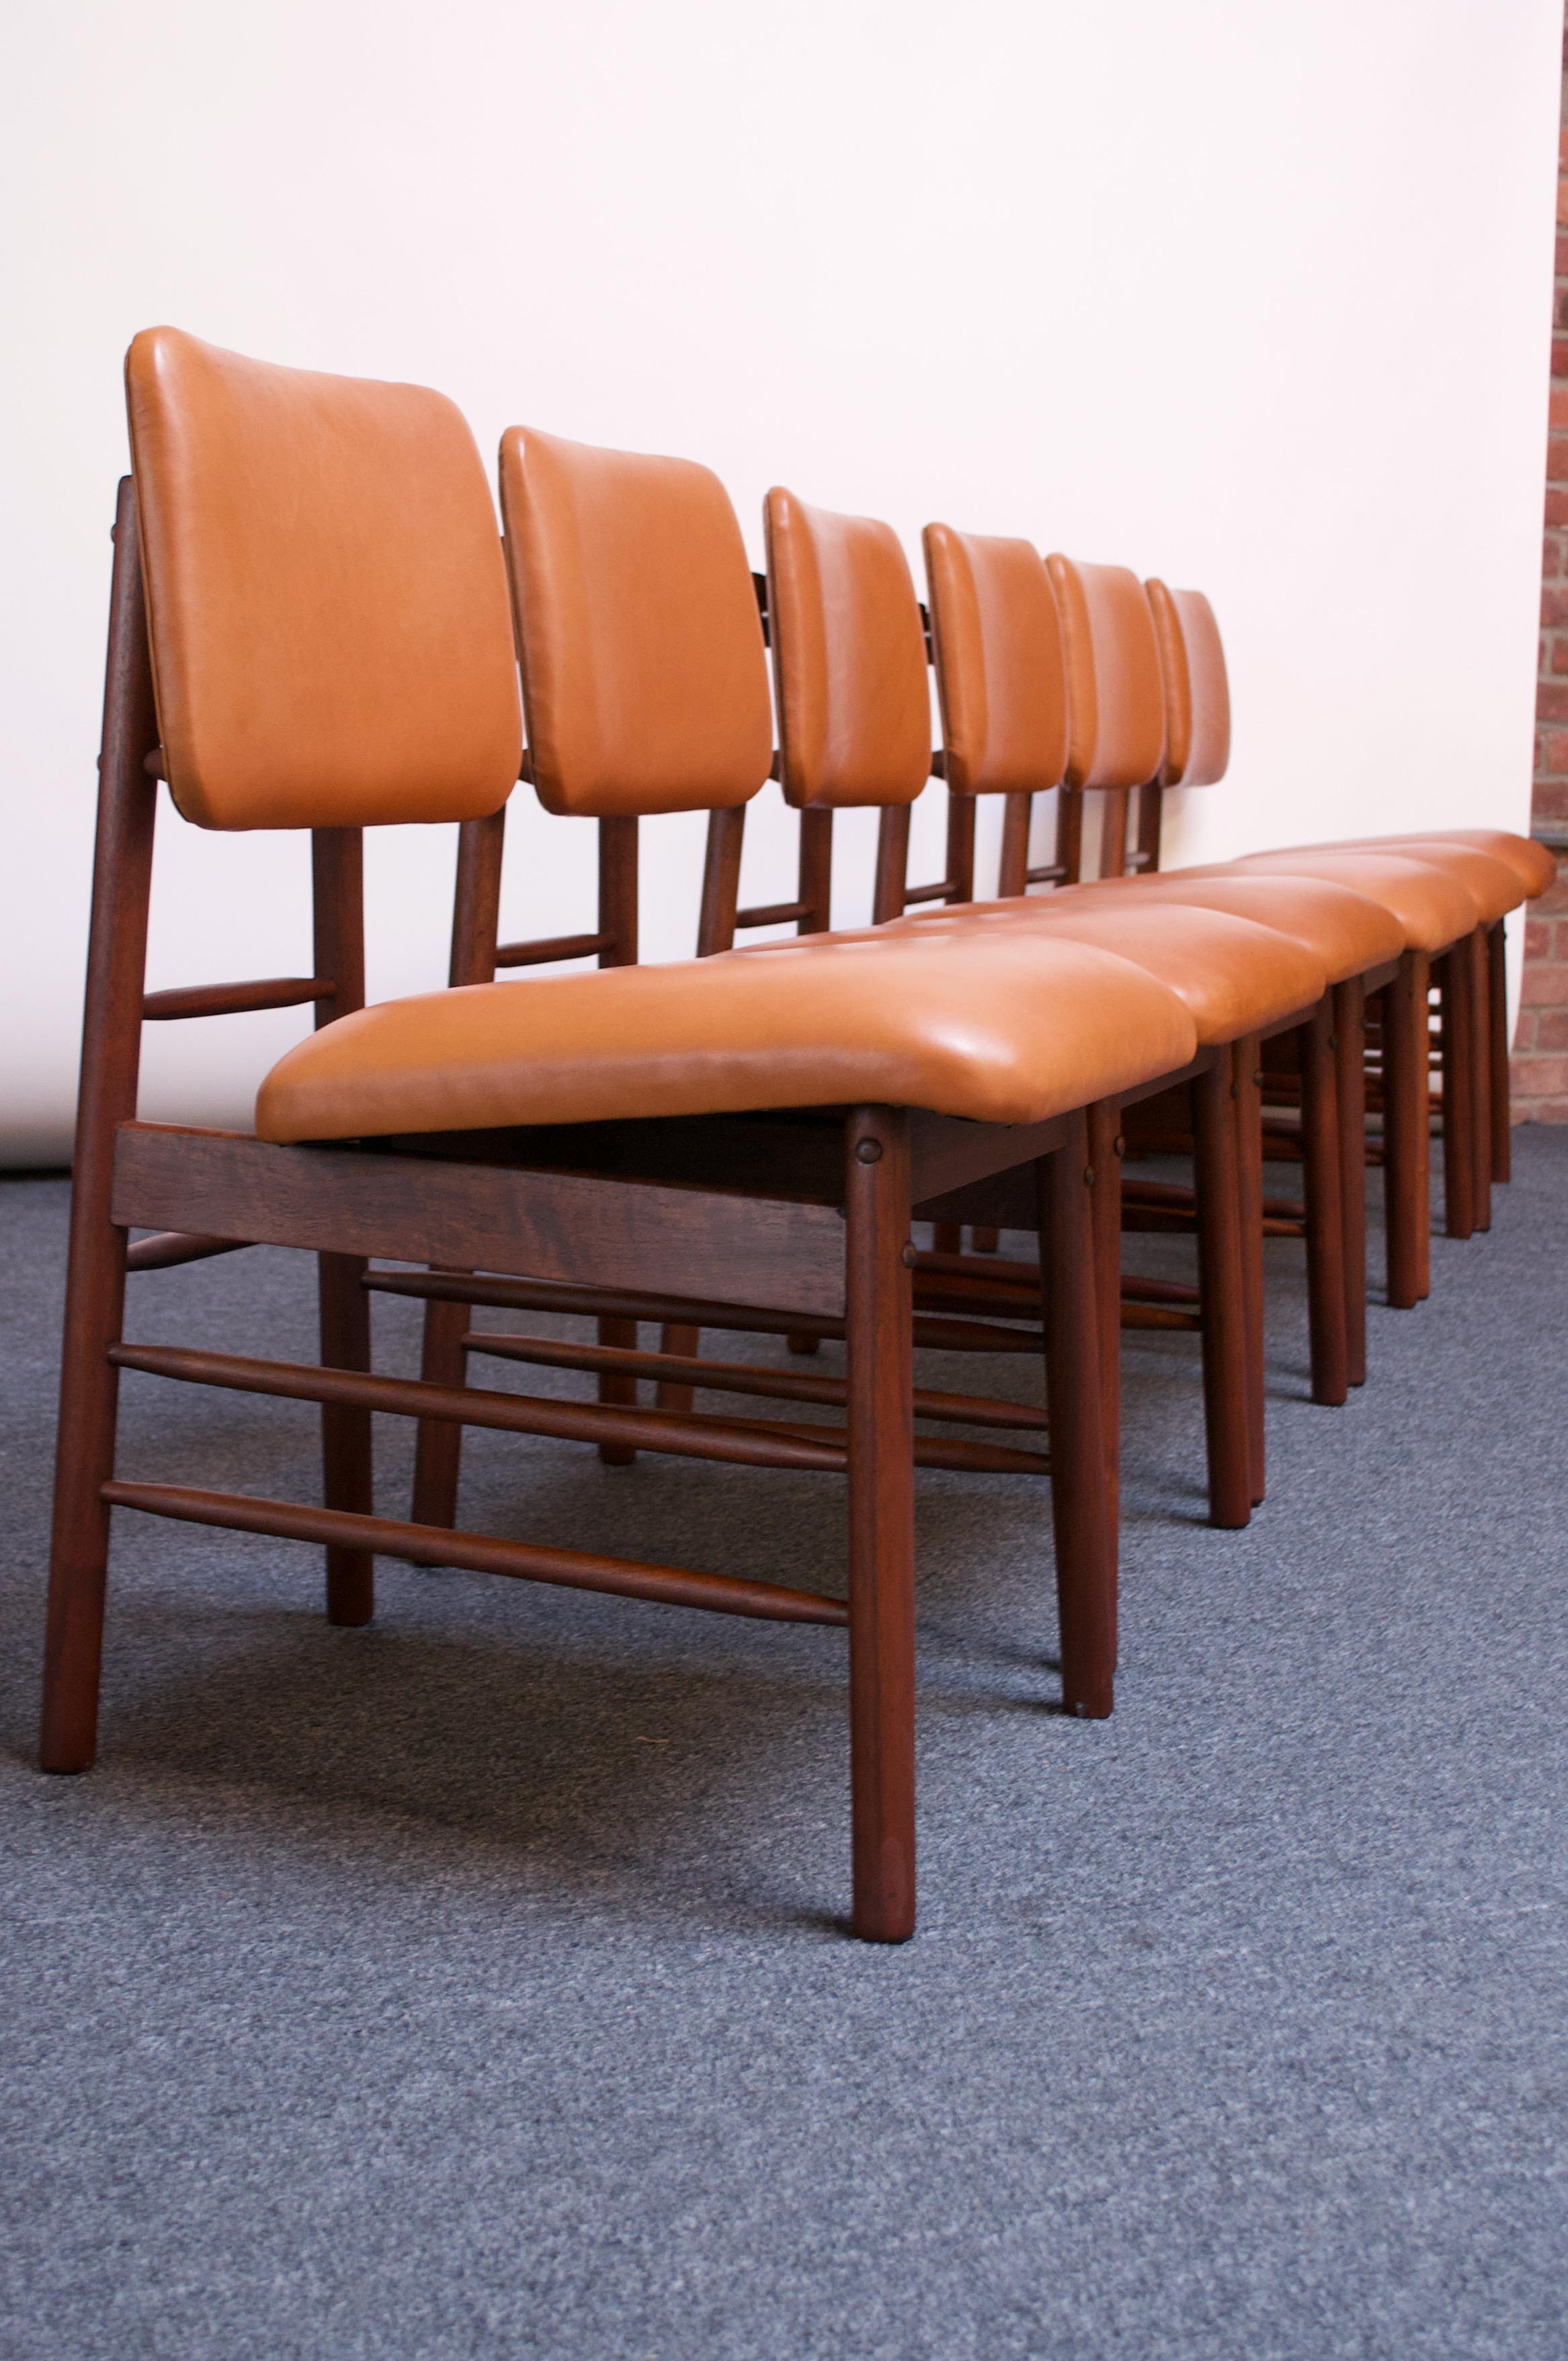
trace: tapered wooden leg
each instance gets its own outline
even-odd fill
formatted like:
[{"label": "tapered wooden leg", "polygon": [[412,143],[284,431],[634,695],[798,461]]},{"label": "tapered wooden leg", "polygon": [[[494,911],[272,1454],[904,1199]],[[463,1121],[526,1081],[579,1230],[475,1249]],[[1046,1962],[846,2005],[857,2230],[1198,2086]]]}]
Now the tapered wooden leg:
[{"label": "tapered wooden leg", "polygon": [[906,1940],[916,1924],[914,1542],[912,1287],[908,1262],[910,1167],[906,1117],[899,1111],[868,1106],[852,1111],[846,1126],[846,1249],[850,1554],[850,1665],[853,1835],[853,1930],[863,1940]]},{"label": "tapered wooden leg", "polygon": [[1080,1112],[1069,1119],[1064,1145],[1038,1166],[1040,1246],[1044,1305],[1052,1488],[1064,1710],[1080,1718],[1106,1718],[1113,1710],[1115,1651],[1114,1571],[1110,1556],[1099,1340],[1099,1324],[1087,1118]]},{"label": "tapered wooden leg", "polygon": [[[506,817],[503,809],[459,827],[449,973],[450,986],[488,983],[496,977]],[[464,1429],[455,1422],[421,1420],[416,1422],[415,1469],[410,1516],[414,1521],[450,1528],[456,1523]],[[421,1377],[431,1382],[457,1388],[466,1383],[467,1357],[461,1342],[471,1323],[470,1307],[432,1300],[425,1307]]]},{"label": "tapered wooden leg", "polygon": [[1397,977],[1384,991],[1382,1022],[1384,1110],[1383,1119],[1387,1301],[1395,1308],[1414,1308],[1427,1294],[1429,1282],[1430,1188],[1428,1093],[1428,959],[1420,950],[1408,950],[1401,958]]},{"label": "tapered wooden leg", "polygon": [[1337,1086],[1344,1275],[1347,1375],[1351,1386],[1364,1385],[1366,1375],[1365,985],[1360,978],[1352,978],[1333,987],[1334,1052]]},{"label": "tapered wooden leg", "polygon": [[1266,1477],[1263,1221],[1264,1198],[1261,1042],[1251,1036],[1236,1045],[1234,1055],[1235,1094],[1234,1100],[1238,1185],[1238,1226],[1241,1246],[1247,1378],[1250,1495],[1254,1507],[1265,1498]]},{"label": "tapered wooden leg", "polygon": [[1488,940],[1488,1052],[1490,1073],[1489,1099],[1492,1178],[1495,1184],[1507,1185],[1511,1178],[1511,1138],[1509,1051],[1506,933],[1501,920],[1490,929]]},{"label": "tapered wooden leg", "polygon": [[1005,898],[1025,894],[1027,887],[1028,850],[1033,797],[1028,791],[1014,791],[1004,796],[1003,834],[997,889],[1000,896]]},{"label": "tapered wooden leg", "polygon": [[1205,1415],[1211,1523],[1228,1530],[1243,1528],[1250,1521],[1252,1475],[1245,1312],[1233,1084],[1234,1051],[1226,1048],[1209,1070],[1191,1083]]},{"label": "tapered wooden leg", "polygon": [[[667,1354],[694,1358],[700,1348],[700,1328],[684,1323],[665,1323],[662,1329],[660,1349]],[[655,1387],[655,1406],[661,1410],[685,1414],[694,1409],[695,1389],[689,1385],[662,1380]]]},{"label": "tapered wooden leg", "polygon": [[[464,1430],[455,1422],[422,1419],[416,1422],[415,1466],[411,1513],[413,1522],[453,1528],[456,1522]],[[467,1305],[432,1301],[425,1307],[421,1368],[422,1379],[449,1387],[460,1387],[467,1381],[467,1355],[461,1341],[471,1324],[472,1312]]]},{"label": "tapered wooden leg", "polygon": [[1343,1226],[1332,1003],[1326,995],[1310,1021],[1300,1027],[1302,1089],[1302,1132],[1312,1400],[1326,1406],[1343,1405],[1348,1395]]},{"label": "tapered wooden leg", "polygon": [[1121,1303],[1122,1142],[1119,1106],[1113,1102],[1101,1102],[1088,1111],[1088,1150],[1091,1173],[1091,1215],[1094,1249],[1107,1562],[1112,1620],[1113,1664],[1114,1657],[1117,1598],[1115,1572],[1119,1549],[1121,1396]]},{"label": "tapered wooden leg", "polygon": [[106,1357],[122,1331],[127,1234],[110,1221],[116,1126],[135,1116],[157,791],[143,764],[158,736],[147,636],[135,494],[128,478],[120,484],[116,515],[78,1113],[74,1151],[39,1759],[49,1773],[83,1772],[94,1759],[110,1517],[100,1489],[114,1475],[118,1375]]},{"label": "tapered wooden leg", "polygon": [[947,1254],[957,1254],[962,1250],[962,1229],[960,1224],[948,1222],[938,1222],[933,1224],[932,1240],[933,1251]]},{"label": "tapered wooden leg", "polygon": [[[370,1367],[369,1299],[362,1282],[367,1265],[361,1257],[324,1254],[318,1257],[322,1365],[365,1373]],[[326,1507],[370,1515],[374,1510],[370,1411],[352,1405],[332,1403],[323,1405],[323,1501]],[[334,1625],[353,1628],[370,1622],[374,1608],[374,1560],[370,1552],[328,1543],[326,1550],[327,1619]]]},{"label": "tapered wooden leg", "polygon": [[1458,950],[1464,957],[1472,1014],[1472,1049],[1468,1070],[1471,1087],[1472,1210],[1476,1229],[1485,1232],[1490,1229],[1493,1150],[1491,1104],[1491,1062],[1487,929],[1478,927]]},{"label": "tapered wooden leg", "polygon": [[[633,1377],[618,1372],[603,1372],[598,1379],[598,1398],[601,1403],[620,1407],[636,1406],[638,1383]],[[633,1351],[638,1345],[638,1328],[635,1320],[620,1316],[601,1316],[598,1323],[598,1342],[605,1346]],[[600,1444],[598,1448],[600,1460],[608,1466],[625,1466],[634,1463],[637,1454],[632,1446],[616,1444]]]},{"label": "tapered wooden leg", "polygon": [[1471,972],[1463,943],[1453,946],[1441,965],[1442,1053],[1442,1120],[1443,1150],[1444,1225],[1448,1236],[1463,1239],[1472,1235],[1476,1225],[1474,1189],[1475,1159],[1474,1110],[1471,1063],[1475,1052]]}]

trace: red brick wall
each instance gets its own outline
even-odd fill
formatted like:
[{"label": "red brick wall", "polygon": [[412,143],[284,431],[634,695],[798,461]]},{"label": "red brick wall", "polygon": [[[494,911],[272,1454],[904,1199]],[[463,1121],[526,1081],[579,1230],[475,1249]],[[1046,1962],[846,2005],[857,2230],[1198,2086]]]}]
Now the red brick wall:
[{"label": "red brick wall", "polygon": [[1558,876],[1552,888],[1529,908],[1520,1016],[1514,1049],[1513,1087],[1515,1120],[1568,1121],[1568,38],[1565,34],[1550,409],[1532,832],[1558,849]]}]

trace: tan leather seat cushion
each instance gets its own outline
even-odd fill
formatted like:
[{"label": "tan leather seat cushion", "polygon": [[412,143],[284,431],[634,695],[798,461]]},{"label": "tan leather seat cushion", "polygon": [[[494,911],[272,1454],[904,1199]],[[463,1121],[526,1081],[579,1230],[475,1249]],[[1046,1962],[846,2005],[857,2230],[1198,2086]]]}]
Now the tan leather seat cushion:
[{"label": "tan leather seat cushion", "polygon": [[1200,591],[1169,588],[1157,577],[1145,584],[1158,647],[1165,698],[1166,746],[1162,784],[1192,786],[1214,784],[1225,774],[1230,752],[1231,717],[1227,671],[1218,626],[1209,601]]},{"label": "tan leather seat cushion", "polygon": [[1055,786],[1064,775],[1068,747],[1068,711],[1065,653],[1056,598],[1040,555],[1026,540],[959,533],[945,524],[932,523],[923,533],[948,785],[958,794],[1040,790]]},{"label": "tan leather seat cushion", "polygon": [[126,356],[126,391],[164,768],[175,803],[188,820],[222,829],[452,821],[499,810],[519,776],[521,729],[506,577],[486,472],[463,416],[445,397],[422,388],[308,373],[243,358],[167,327],[138,335]]},{"label": "tan leather seat cushion", "polygon": [[1207,879],[1174,872],[1138,879],[1112,879],[1065,891],[1140,904],[1151,899],[1222,911],[1255,921],[1299,941],[1322,961],[1330,984],[1366,972],[1398,957],[1405,946],[1403,928],[1384,906],[1345,886],[1315,877],[1234,873]]},{"label": "tan leather seat cushion", "polygon": [[772,720],[761,622],[741,533],[727,492],[710,469],[684,460],[597,448],[525,428],[511,428],[500,443],[500,490],[516,610],[532,780],[545,807],[559,814],[625,816],[738,806],[767,779],[773,754]]},{"label": "tan leather seat cushion", "polygon": [[[1555,862],[1547,848],[1511,832],[1484,829],[1420,831],[1394,837],[1347,840],[1331,846],[1297,848],[1291,850],[1385,850],[1451,866],[1485,903],[1496,904],[1494,915],[1499,917],[1546,889],[1555,876]],[[1497,874],[1499,869],[1507,873],[1507,880]],[[1512,899],[1504,899],[1512,885]]]},{"label": "tan leather seat cushion", "polygon": [[780,741],[779,774],[787,802],[801,808],[899,805],[915,801],[930,776],[931,730],[925,641],[913,580],[898,537],[885,522],[811,507],[783,488],[774,488],[764,503],[772,642]]},{"label": "tan leather seat cushion", "polygon": [[1476,896],[1460,881],[1426,862],[1394,852],[1329,851],[1320,852],[1285,851],[1247,855],[1234,862],[1167,873],[1170,877],[1201,877],[1251,873],[1317,877],[1346,885],[1380,904],[1402,925],[1408,947],[1433,953],[1443,950],[1481,923]]},{"label": "tan leather seat cushion", "polygon": [[289,1052],[263,1082],[256,1124],[264,1139],[291,1141],[801,1105],[882,1103],[1002,1123],[1035,1122],[1181,1069],[1196,1051],[1195,1026],[1182,1002],[1141,968],[1100,950],[1019,929],[970,944],[825,937],[684,963],[462,988],[380,1005],[330,1024]]},{"label": "tan leather seat cushion", "polygon": [[1193,1016],[1201,1046],[1213,1046],[1243,1038],[1313,1006],[1326,989],[1325,965],[1305,944],[1239,917],[1153,899],[1135,908],[1083,888],[1038,897],[949,907],[894,922],[900,931],[945,936],[957,943],[978,933],[1037,934],[1116,953],[1138,964],[1182,999]]},{"label": "tan leather seat cushion", "polygon": [[1069,719],[1069,784],[1077,788],[1125,788],[1144,784],[1160,770],[1165,733],[1163,691],[1153,618],[1140,580],[1126,567],[1079,564],[1055,552],[1046,561],[1061,617],[1068,669]]}]

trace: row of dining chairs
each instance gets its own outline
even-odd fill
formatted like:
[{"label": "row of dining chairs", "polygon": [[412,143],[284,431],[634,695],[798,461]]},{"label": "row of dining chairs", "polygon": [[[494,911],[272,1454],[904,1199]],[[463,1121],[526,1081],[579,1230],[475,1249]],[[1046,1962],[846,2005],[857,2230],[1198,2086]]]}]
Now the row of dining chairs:
[{"label": "row of dining chairs", "polygon": [[[753,577],[729,497],[707,469],[514,429],[502,440],[499,538],[484,468],[459,412],[434,392],[271,368],[162,328],[137,337],[126,360],[132,468],[118,499],[66,1318],[42,1743],[45,1768],[76,1772],[93,1759],[111,1516],[122,1510],[323,1545],[330,1620],[368,1620],[376,1555],[848,1631],[854,1928],[889,1941],[914,1930],[914,1472],[921,1465],[1048,1479],[1065,1709],[1110,1712],[1116,1653],[1120,1335],[1124,1323],[1198,1331],[1212,1521],[1244,1525],[1264,1493],[1263,1238],[1304,1241],[1314,1398],[1333,1404],[1365,1376],[1365,1170],[1385,1169],[1390,1303],[1414,1305],[1430,1281],[1428,1148],[1436,1075],[1449,1227],[1482,1228],[1508,1141],[1501,918],[1547,881],[1536,847],[1499,830],[1291,851],[1176,873],[1159,871],[1162,796],[1223,774],[1230,734],[1223,651],[1206,599],[1003,538],[927,528],[924,609],[891,528],[769,494],[764,577]],[[583,1441],[620,1465],[642,1451],[834,1476],[849,1488],[848,1597],[467,1532],[458,1521],[465,1427]],[[196,826],[312,831],[314,973],[147,994],[146,926],[159,781]],[[323,1501],[276,1501],[120,1474],[115,1449],[121,1370],[320,1405]],[[320,1364],[137,1343],[125,1334],[127,1277],[259,1242],[318,1255]],[[289,1004],[314,1006],[316,1028],[265,1077],[250,1134],[138,1122],[135,1100],[142,1023]],[[362,830],[408,821],[459,824],[449,988],[365,1005]],[[521,777],[549,811],[593,818],[600,835],[598,924],[587,933],[506,945],[498,922],[507,800]],[[690,961],[638,964],[638,824],[677,809],[709,814],[699,935]],[[786,904],[740,906],[744,810],[771,775],[800,816],[798,892]],[[879,809],[875,902],[863,927],[831,927],[833,814]],[[1045,1362],[1046,1404],[916,1384],[923,1349]],[[377,1512],[370,1442],[377,1412],[417,1422],[415,1492],[407,1518]],[[373,1369],[370,1303],[389,1292],[425,1304],[419,1378]],[[1192,1230],[1197,1286],[1123,1272],[1123,1231]],[[949,796],[945,876],[910,885],[909,812],[935,774]],[[587,1374],[597,1398],[573,1401],[471,1382],[476,1356]],[[981,794],[1004,798],[999,893],[974,899],[975,810]],[[474,1308],[586,1317],[595,1341],[474,1327]],[[1056,791],[1055,857],[1030,867],[1033,799]],[[1189,1150],[1191,1186],[1136,1176],[1142,1151]],[[1300,1159],[1299,1201],[1265,1196],[1265,1151]],[[1099,877],[1082,882],[1084,796],[1102,797]],[[713,1337],[775,1336],[774,1360],[725,1358]],[[1001,1232],[1034,1234],[1038,1257],[1003,1260]],[[698,1395],[765,1403],[761,1417],[696,1407]],[[809,1366],[825,1338],[846,1345],[842,1376]]]}]

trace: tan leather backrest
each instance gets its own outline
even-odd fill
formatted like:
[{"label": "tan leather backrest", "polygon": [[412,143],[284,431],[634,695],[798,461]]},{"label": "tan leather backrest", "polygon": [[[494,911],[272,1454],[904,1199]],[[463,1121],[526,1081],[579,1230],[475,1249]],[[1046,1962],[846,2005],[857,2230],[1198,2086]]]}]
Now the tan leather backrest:
[{"label": "tan leather backrest", "polygon": [[918,797],[930,774],[930,709],[923,631],[911,574],[896,535],[885,523],[810,507],[782,488],[769,492],[764,507],[772,640],[780,739],[780,775],[786,800],[796,807],[905,805]]},{"label": "tan leather backrest", "polygon": [[1165,692],[1167,740],[1162,778],[1164,785],[1196,786],[1217,783],[1225,774],[1230,753],[1231,720],[1227,671],[1222,641],[1211,604],[1201,592],[1169,588],[1155,577],[1145,585],[1155,626]]},{"label": "tan leather backrest", "polygon": [[937,522],[925,530],[924,544],[943,730],[946,782],[958,794],[1036,790],[1056,786],[1063,777],[1068,753],[1068,700],[1064,647],[1058,604],[1042,559],[1026,540],[964,534]]},{"label": "tan leather backrest", "polygon": [[501,503],[517,620],[532,775],[542,800],[553,813],[609,816],[736,807],[754,795],[769,774],[773,742],[762,625],[740,527],[725,489],[711,470],[688,461],[597,448],[521,427],[505,434],[500,449]]},{"label": "tan leather backrest", "polygon": [[246,359],[166,327],[139,334],[126,356],[126,390],[154,677],[166,775],[180,812],[203,827],[228,829],[447,821],[486,816],[501,807],[518,776],[521,731],[504,568],[485,469],[464,418],[445,397],[422,388],[304,372]]},{"label": "tan leather backrest", "polygon": [[1143,785],[1159,770],[1164,742],[1162,684],[1152,616],[1138,577],[1124,567],[1077,564],[1056,552],[1046,562],[1060,610],[1067,657],[1070,725],[1067,780],[1072,787],[1124,788]]}]

